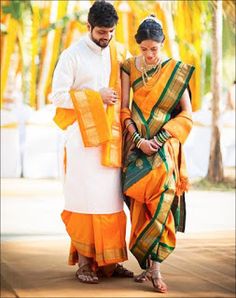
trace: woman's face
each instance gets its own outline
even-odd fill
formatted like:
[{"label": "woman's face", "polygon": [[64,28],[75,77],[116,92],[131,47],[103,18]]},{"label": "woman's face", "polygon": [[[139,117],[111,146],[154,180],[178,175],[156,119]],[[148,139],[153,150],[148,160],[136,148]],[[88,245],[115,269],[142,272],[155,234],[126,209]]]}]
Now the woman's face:
[{"label": "woman's face", "polygon": [[151,40],[145,40],[140,43],[140,49],[144,57],[147,64],[153,64],[157,62],[159,60],[162,46],[163,46],[163,43]]}]

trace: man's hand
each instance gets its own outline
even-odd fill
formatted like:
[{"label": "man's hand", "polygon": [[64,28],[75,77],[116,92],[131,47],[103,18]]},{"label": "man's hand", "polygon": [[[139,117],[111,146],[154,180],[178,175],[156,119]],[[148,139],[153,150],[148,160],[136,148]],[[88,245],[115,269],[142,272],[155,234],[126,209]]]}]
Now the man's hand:
[{"label": "man's hand", "polygon": [[102,98],[104,104],[108,104],[113,105],[116,103],[118,99],[117,92],[110,88],[103,88],[99,90],[99,92]]}]

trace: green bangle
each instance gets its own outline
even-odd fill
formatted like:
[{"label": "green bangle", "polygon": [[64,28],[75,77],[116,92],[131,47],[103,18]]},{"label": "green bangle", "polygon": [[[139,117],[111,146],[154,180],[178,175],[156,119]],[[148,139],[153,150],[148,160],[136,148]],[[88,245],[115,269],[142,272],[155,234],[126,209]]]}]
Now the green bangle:
[{"label": "green bangle", "polygon": [[165,138],[162,136],[161,131],[157,136],[158,140],[163,143],[164,141],[165,143]]},{"label": "green bangle", "polygon": [[163,129],[162,132],[167,139],[171,137],[171,136],[167,131]]},{"label": "green bangle", "polygon": [[157,144],[157,145],[161,147],[163,144],[164,143],[160,142],[156,136],[154,136],[154,140]]},{"label": "green bangle", "polygon": [[134,132],[133,133],[131,137],[131,141],[132,139],[132,142],[135,137],[137,133],[136,131]]},{"label": "green bangle", "polygon": [[161,142],[165,142],[165,139],[161,132],[159,132],[157,136],[158,140]]},{"label": "green bangle", "polygon": [[160,142],[164,142],[170,138],[171,137],[169,133],[168,134],[165,130],[161,130],[157,135],[157,137]]},{"label": "green bangle", "polygon": [[138,132],[135,131],[132,135],[131,139],[133,143],[134,142],[136,145],[138,143],[141,138]]},{"label": "green bangle", "polygon": [[140,136],[139,136],[137,132],[133,139],[133,142],[137,142],[135,141],[138,140]]},{"label": "green bangle", "polygon": [[144,138],[140,138],[140,139],[136,145],[137,148],[139,149],[141,145],[144,141],[145,139]]},{"label": "green bangle", "polygon": [[135,144],[137,145],[137,144],[141,139],[141,137],[139,135],[134,141]]}]

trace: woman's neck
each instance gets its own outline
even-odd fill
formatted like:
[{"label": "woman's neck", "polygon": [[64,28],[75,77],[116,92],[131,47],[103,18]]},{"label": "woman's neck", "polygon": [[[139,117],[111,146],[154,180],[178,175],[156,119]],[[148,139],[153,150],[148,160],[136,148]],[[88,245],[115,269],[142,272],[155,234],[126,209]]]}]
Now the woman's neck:
[{"label": "woman's neck", "polygon": [[161,57],[160,56],[156,57],[156,59],[152,62],[147,61],[143,55],[143,61],[145,65],[150,66],[154,66],[160,63],[161,59]]}]

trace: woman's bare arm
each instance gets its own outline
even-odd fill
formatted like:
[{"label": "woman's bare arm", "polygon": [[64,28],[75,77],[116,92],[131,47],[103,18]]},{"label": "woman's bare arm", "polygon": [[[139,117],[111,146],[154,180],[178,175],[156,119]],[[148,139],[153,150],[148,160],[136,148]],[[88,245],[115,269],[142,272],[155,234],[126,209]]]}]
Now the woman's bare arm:
[{"label": "woman's bare arm", "polygon": [[185,111],[191,113],[192,113],[192,108],[191,104],[188,90],[186,89],[183,94],[180,100],[180,103],[181,111]]},{"label": "woman's bare arm", "polygon": [[[123,71],[121,73],[121,94],[122,98],[121,103],[121,108],[129,108],[130,92],[130,79],[128,74]],[[132,134],[136,131],[136,127],[133,125],[129,125],[128,128],[129,133]],[[126,126],[130,120],[131,119],[128,119],[124,121]]]},{"label": "woman's bare arm", "polygon": [[129,75],[122,71],[121,74],[121,98],[122,96],[121,108],[129,108],[130,91],[130,82]]}]

